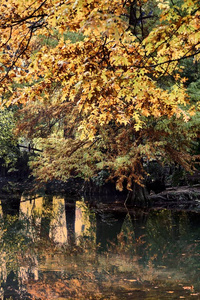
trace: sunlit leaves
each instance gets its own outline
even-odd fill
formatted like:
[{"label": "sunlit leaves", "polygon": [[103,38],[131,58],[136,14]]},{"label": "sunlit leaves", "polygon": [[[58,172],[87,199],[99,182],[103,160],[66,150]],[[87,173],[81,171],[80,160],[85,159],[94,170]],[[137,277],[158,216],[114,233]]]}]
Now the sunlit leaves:
[{"label": "sunlit leaves", "polygon": [[[113,177],[118,178],[118,186],[120,190],[125,179],[130,189],[132,180],[141,181],[143,171],[140,161],[142,157],[149,156],[146,145],[151,145],[151,156],[171,156],[175,160],[181,146],[177,143],[177,152],[172,150],[173,145],[169,137],[174,134],[173,130],[153,130],[154,126],[164,119],[169,120],[174,128],[179,128],[179,134],[184,134],[179,126],[179,120],[188,122],[190,114],[188,96],[184,87],[185,79],[180,77],[179,60],[194,56],[198,59],[199,47],[199,5],[197,0],[184,0],[179,6],[168,1],[141,1],[134,7],[131,1],[83,0],[61,2],[57,0],[19,3],[15,0],[12,8],[10,0],[6,2],[7,10],[3,15],[3,3],[0,11],[3,17],[0,24],[2,54],[0,58],[0,79],[4,82],[1,91],[7,105],[18,103],[24,105],[23,111],[28,121],[22,119],[20,127],[29,136],[37,137],[42,136],[41,146],[44,150],[39,162],[32,163],[39,169],[39,179],[58,177],[64,179],[73,174],[87,173],[87,178],[95,173],[103,160]],[[136,11],[135,27],[140,26],[139,32],[130,22],[132,8]],[[151,20],[155,18],[153,11],[148,11],[148,5],[158,11],[155,22]],[[118,159],[129,155],[129,160],[122,164]],[[72,41],[68,32],[73,33],[80,38]],[[7,90],[13,95],[8,99],[5,95]],[[55,43],[46,43],[47,39],[53,39]],[[85,152],[89,153],[86,159],[82,162]],[[170,141],[168,146],[164,145],[163,140]],[[101,158],[93,156],[102,152]],[[54,134],[59,131],[58,138]],[[157,147],[152,147],[154,142]]]}]

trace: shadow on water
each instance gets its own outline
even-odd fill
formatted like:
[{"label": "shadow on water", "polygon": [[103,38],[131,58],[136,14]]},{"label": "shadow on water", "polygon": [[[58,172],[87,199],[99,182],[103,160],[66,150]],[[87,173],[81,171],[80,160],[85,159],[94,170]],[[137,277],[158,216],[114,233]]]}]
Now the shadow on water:
[{"label": "shadow on water", "polygon": [[51,194],[26,196],[19,194],[13,195],[1,195],[0,240],[1,244],[0,279],[1,284],[0,299],[50,299],[150,299],[200,299],[200,215],[196,212],[128,208],[122,205],[110,205],[103,203],[96,207],[91,207],[85,203],[83,199],[73,198],[66,194],[62,196],[55,196]]}]

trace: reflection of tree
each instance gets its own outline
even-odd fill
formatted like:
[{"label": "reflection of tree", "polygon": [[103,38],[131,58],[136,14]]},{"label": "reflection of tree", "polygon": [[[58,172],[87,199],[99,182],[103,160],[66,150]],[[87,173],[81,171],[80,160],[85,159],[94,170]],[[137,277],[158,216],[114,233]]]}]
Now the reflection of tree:
[{"label": "reflection of tree", "polygon": [[98,211],[94,214],[96,214],[96,244],[100,246],[100,250],[106,250],[109,243],[109,242],[116,243],[117,243],[117,236],[120,232],[125,218],[126,216],[126,212],[114,211],[102,211],[100,212]]},{"label": "reflection of tree", "polygon": [[[164,265],[168,267],[172,267],[172,269],[175,265],[178,270],[179,266],[182,269],[183,260],[187,261],[189,254],[187,247],[191,244],[190,238],[193,240],[193,234],[192,230],[189,230],[189,217],[191,213],[189,212],[171,210],[158,210],[156,211],[150,211],[146,226],[146,230],[149,247],[148,252],[148,257],[155,257],[154,262],[157,265]],[[195,248],[191,250],[195,252]]]},{"label": "reflection of tree", "polygon": [[[15,300],[22,299],[27,300],[32,299],[28,293],[21,287],[20,276],[18,277],[19,274],[16,273],[12,270],[11,270],[7,277],[6,281],[1,284],[1,285],[3,289],[2,294],[3,294],[1,299],[4,300],[8,300],[12,299]],[[25,279],[28,279],[28,275],[27,278]]]},{"label": "reflection of tree", "polygon": [[1,203],[2,207],[3,215],[4,218],[9,215],[12,216],[19,216],[19,210],[20,206],[21,196],[22,193],[18,193],[18,194],[10,196],[6,196],[5,198],[1,199]]},{"label": "reflection of tree", "polygon": [[136,247],[136,254],[140,256],[140,257],[144,257],[145,256],[146,242],[146,224],[148,217],[148,212],[144,210],[136,209],[135,209],[130,212],[130,215],[133,227],[135,237]]},{"label": "reflection of tree", "polygon": [[131,211],[130,214],[131,219],[134,231],[135,237],[136,240],[141,238],[141,237],[145,235],[145,228],[148,217],[148,213],[145,210],[135,209]]},{"label": "reflection of tree", "polygon": [[2,299],[20,299],[19,290],[19,286],[18,279],[13,271],[11,271],[8,275],[5,283],[2,284],[2,286],[4,290],[4,298]]},{"label": "reflection of tree", "polygon": [[[0,269],[0,276],[1,280],[0,297],[1,300],[20,299],[27,299],[25,300],[31,299],[23,288],[23,284],[28,281],[29,278],[34,278],[36,281],[38,278],[38,262],[36,256],[34,256],[32,252],[30,256],[27,261],[27,255],[25,255],[26,259],[24,260],[22,252],[20,256],[20,251],[27,253],[25,248],[29,246],[23,245],[23,238],[19,235],[13,242],[12,246],[11,236],[8,242],[7,237],[4,238],[5,250],[2,246]],[[12,222],[11,218],[8,222]],[[17,227],[16,230],[19,230],[19,227]],[[7,226],[8,230],[9,232],[9,226]],[[16,222],[12,225],[15,226]],[[9,237],[11,235],[8,233]],[[18,235],[18,232],[15,233]],[[19,220],[16,221],[20,222]]]},{"label": "reflection of tree", "polygon": [[179,240],[180,236],[180,212],[178,211],[171,211],[171,224],[172,222],[171,230],[171,234],[172,240],[176,241]]},{"label": "reflection of tree", "polygon": [[65,203],[65,210],[66,220],[67,232],[67,236],[68,244],[70,245],[74,245],[75,243],[75,218],[76,204],[75,200],[66,196],[64,197]]},{"label": "reflection of tree", "polygon": [[41,238],[49,239],[50,229],[50,225],[52,217],[53,207],[53,196],[51,195],[45,195],[47,196],[43,197],[43,213],[41,219],[41,228],[40,235],[41,233]]},{"label": "reflection of tree", "polygon": [[[0,258],[0,271],[2,294],[3,295],[0,299],[30,299],[26,293],[22,288],[23,282],[27,281],[30,277],[37,279],[38,277],[38,269],[37,260],[36,256],[33,263],[33,253],[31,253],[31,257],[27,260],[27,252],[34,239],[34,235],[30,233],[30,228],[32,224],[31,220],[31,216],[23,214],[22,207],[20,204],[21,200],[21,195],[22,194],[18,193],[13,195],[4,195],[3,201],[1,200],[3,215],[3,219],[1,219],[0,228],[1,247]],[[28,203],[22,199],[22,204]]]},{"label": "reflection of tree", "polygon": [[198,212],[190,212],[190,214],[188,214],[188,221],[190,225],[191,229],[196,228],[200,229],[200,217]]}]

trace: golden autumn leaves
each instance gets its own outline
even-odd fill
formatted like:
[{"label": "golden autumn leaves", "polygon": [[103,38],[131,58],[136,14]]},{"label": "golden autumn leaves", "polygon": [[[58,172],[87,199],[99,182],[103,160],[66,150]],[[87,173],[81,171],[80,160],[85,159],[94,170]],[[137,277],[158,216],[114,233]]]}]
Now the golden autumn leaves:
[{"label": "golden autumn leaves", "polygon": [[[187,94],[184,88],[184,79],[177,75],[179,71],[179,60],[195,55],[197,60],[199,55],[199,26],[197,21],[199,17],[199,1],[193,0],[192,5],[187,5],[191,0],[184,0],[181,6],[177,9],[167,1],[138,1],[134,9],[147,15],[152,4],[160,10],[154,23],[147,34],[143,27],[148,27],[148,22],[142,19],[136,19],[136,24],[145,35],[139,33],[135,35],[129,24],[129,17],[134,4],[130,1],[81,0],[73,1],[40,1],[21,3],[15,0],[12,11],[11,2],[7,1],[8,9],[7,14],[12,15],[12,21],[7,23],[8,15],[4,16],[4,24],[0,24],[2,34],[1,45],[2,50],[1,63],[1,75],[5,80],[1,89],[2,94],[10,83],[16,82],[21,85],[17,87],[9,86],[13,92],[10,99],[2,100],[9,105],[17,102],[25,105],[25,109],[34,102],[47,107],[56,105],[57,109],[52,117],[57,120],[62,111],[65,111],[64,131],[72,133],[76,142],[70,146],[76,145],[76,150],[71,152],[78,166],[77,154],[80,162],[84,151],[90,152],[92,147],[91,156],[98,152],[96,162],[90,157],[92,163],[86,162],[95,173],[98,168],[94,165],[104,161],[104,166],[114,170],[114,176],[119,178],[140,181],[142,169],[140,158],[137,147],[143,156],[151,156],[145,149],[146,144],[156,142],[160,139],[159,134],[167,139],[166,133],[162,131],[149,135],[149,127],[153,126],[153,120],[157,123],[164,118],[182,118],[188,122],[189,114],[186,108],[189,104]],[[74,43],[65,39],[65,31],[81,31],[84,40]],[[42,41],[41,37],[49,39],[56,35],[57,43],[53,48],[48,45],[41,46],[37,41]],[[65,158],[67,152],[62,154],[62,163],[69,169],[69,161]],[[169,152],[165,144],[166,140],[161,142],[160,147],[162,153]],[[129,158],[119,165],[121,157]],[[44,168],[50,168],[51,158]],[[171,80],[167,87],[163,80]],[[156,149],[152,156],[153,157],[160,151]],[[77,145],[83,148],[79,154]],[[47,157],[52,155],[48,149]],[[3,5],[0,12],[3,16]],[[57,155],[61,151],[59,145]],[[9,56],[13,57],[9,63]],[[73,173],[76,168],[73,164]],[[66,142],[69,137],[65,135]]]}]

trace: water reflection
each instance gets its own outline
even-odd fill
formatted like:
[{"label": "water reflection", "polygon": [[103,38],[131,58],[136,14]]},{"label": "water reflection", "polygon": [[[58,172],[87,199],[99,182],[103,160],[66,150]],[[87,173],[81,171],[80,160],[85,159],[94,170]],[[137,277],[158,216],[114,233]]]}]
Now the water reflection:
[{"label": "water reflection", "polygon": [[96,219],[96,242],[99,247],[100,251],[104,250],[103,251],[107,250],[109,244],[117,244],[117,239],[118,235],[121,231],[122,226],[127,213],[126,212],[114,211],[104,210],[106,211],[98,211],[98,209],[95,213]]},{"label": "water reflection", "polygon": [[20,206],[21,198],[22,193],[18,192],[20,193],[13,195],[5,195],[5,196],[1,198],[1,207],[4,219],[7,215],[16,216],[14,215],[19,215]]},{"label": "water reflection", "polygon": [[23,218],[25,217],[29,219],[32,225],[30,230],[36,230],[40,232],[40,238],[48,240],[49,239],[53,240],[54,242],[62,244],[67,243],[72,246],[78,242],[78,238],[87,226],[83,221],[81,209],[79,206],[79,201],[75,201],[75,199],[65,197],[61,198],[53,197],[52,195],[48,195],[44,197],[36,197],[28,199],[23,197],[20,206],[20,217]]},{"label": "water reflection", "polygon": [[78,201],[66,195],[62,197],[56,197],[52,195],[22,197],[18,195],[6,201],[6,197],[1,199],[0,240],[1,244],[0,279],[1,284],[0,299],[56,299],[60,298],[65,299],[175,299],[200,299],[200,261],[199,257],[200,249],[200,221],[199,214],[192,212],[161,210],[146,210],[127,209],[123,206],[113,209],[107,205],[91,209],[82,201]]}]

